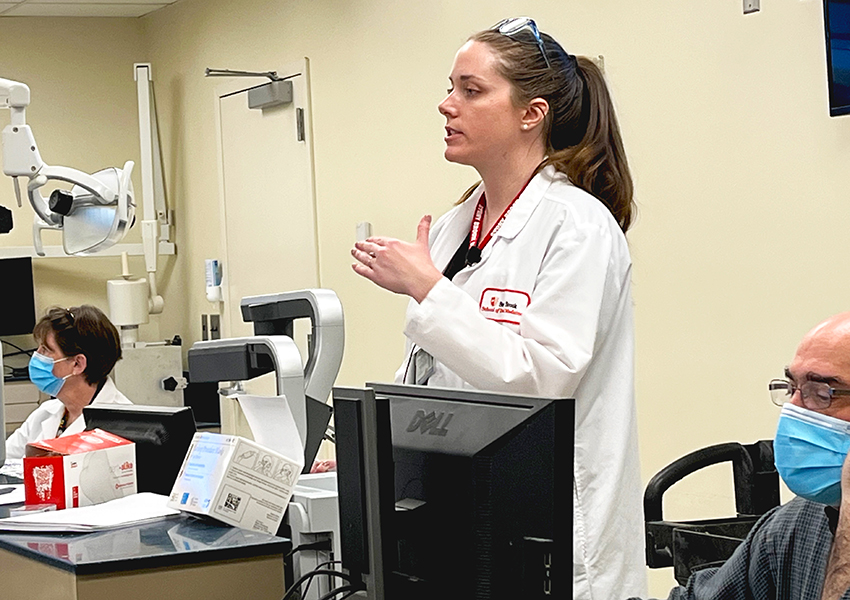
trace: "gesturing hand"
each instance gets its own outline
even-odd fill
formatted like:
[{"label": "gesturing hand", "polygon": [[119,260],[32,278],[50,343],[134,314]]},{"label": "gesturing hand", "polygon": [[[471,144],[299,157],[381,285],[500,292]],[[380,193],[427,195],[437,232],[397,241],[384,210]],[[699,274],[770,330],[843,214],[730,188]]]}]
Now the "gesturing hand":
[{"label": "gesturing hand", "polygon": [[387,290],[412,297],[418,302],[422,301],[443,275],[433,264],[428,245],[431,217],[427,214],[419,221],[415,243],[411,243],[392,238],[378,237],[370,237],[364,241],[356,242],[351,254],[356,260],[352,267],[355,272]]}]

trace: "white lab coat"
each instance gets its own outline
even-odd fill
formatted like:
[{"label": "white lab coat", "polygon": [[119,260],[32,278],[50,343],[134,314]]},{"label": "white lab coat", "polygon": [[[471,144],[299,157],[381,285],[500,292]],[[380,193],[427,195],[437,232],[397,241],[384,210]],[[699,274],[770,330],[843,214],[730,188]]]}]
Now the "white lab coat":
[{"label": "white lab coat", "polygon": [[[28,443],[55,438],[65,408],[61,400],[54,398],[40,404],[27,418],[23,424],[6,439],[6,458],[23,458]],[[107,377],[103,387],[93,399],[92,404],[133,404],[117,388],[111,378]],[[85,421],[82,415],[67,427],[60,437],[85,431]]]},{"label": "white lab coat", "polygon": [[[426,384],[441,387],[477,389],[535,396],[576,399],[576,430],[574,476],[574,599],[603,600],[646,595],[646,571],[634,391],[634,351],[633,308],[630,293],[631,261],[625,236],[608,210],[599,200],[571,184],[565,176],[549,166],[533,178],[483,252],[479,263],[461,270],[451,282],[444,277],[420,304],[411,300],[406,318],[407,354],[395,380],[412,383],[411,351],[419,346],[435,357],[434,372]],[[469,199],[439,219],[431,229],[430,244],[433,263],[442,271],[468,233],[481,187]]]}]

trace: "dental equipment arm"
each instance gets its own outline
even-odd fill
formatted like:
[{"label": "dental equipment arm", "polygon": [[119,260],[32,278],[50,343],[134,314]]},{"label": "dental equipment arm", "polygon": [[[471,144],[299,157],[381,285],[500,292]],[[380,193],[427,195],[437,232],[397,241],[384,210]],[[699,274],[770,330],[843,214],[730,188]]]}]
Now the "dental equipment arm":
[{"label": "dental equipment arm", "polygon": [[158,231],[164,227],[165,235],[161,239],[167,239],[168,223],[165,204],[165,191],[159,147],[158,127],[152,87],[151,65],[147,63],[135,63],[134,68],[134,78],[136,82],[140,132],[142,194],[143,217],[141,222],[143,249],[149,288],[149,314],[161,314],[164,308],[164,299],[158,292],[156,283]]},{"label": "dental equipment arm", "polygon": [[[3,172],[13,178],[18,206],[22,205],[18,177],[28,177],[27,195],[36,215],[33,227],[34,244],[38,255],[45,256],[40,234],[43,229],[63,230],[63,247],[67,254],[82,255],[92,254],[110,247],[122,239],[133,223],[135,207],[131,176],[134,163],[128,160],[122,169],[108,168],[91,175],[69,167],[47,165],[41,158],[31,128],[26,123],[25,109],[30,104],[30,90],[25,84],[0,78],[0,108],[9,108],[12,120],[2,131]],[[72,190],[55,189],[46,200],[39,191],[50,179],[74,184]]]}]

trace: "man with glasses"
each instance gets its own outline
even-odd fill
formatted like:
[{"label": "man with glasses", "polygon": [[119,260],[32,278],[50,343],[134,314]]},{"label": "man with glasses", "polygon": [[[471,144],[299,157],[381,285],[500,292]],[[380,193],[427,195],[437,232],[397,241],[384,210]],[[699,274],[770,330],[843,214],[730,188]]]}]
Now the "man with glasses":
[{"label": "man with glasses", "polygon": [[781,600],[850,600],[850,465],[846,465],[850,441],[850,311],[832,317],[816,327],[803,338],[791,363],[785,369],[785,379],[770,381],[769,388],[771,399],[782,408],[774,444],[776,467],[782,478],[797,498],[763,516],[723,567],[702,570],[692,576],[686,587],[674,588],[669,599],[718,600],[772,599]]}]

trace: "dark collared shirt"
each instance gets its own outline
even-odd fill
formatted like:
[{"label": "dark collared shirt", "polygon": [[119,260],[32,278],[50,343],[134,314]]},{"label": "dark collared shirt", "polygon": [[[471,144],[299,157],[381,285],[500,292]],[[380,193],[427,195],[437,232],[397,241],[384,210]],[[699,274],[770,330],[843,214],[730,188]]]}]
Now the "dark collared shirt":
[{"label": "dark collared shirt", "polygon": [[[668,600],[820,600],[837,514],[834,510],[828,515],[823,505],[796,497],[790,502],[769,512],[758,521],[745,540],[723,566],[703,570],[693,574],[686,586],[672,589]],[[842,594],[842,600],[850,600],[850,588]]]}]

